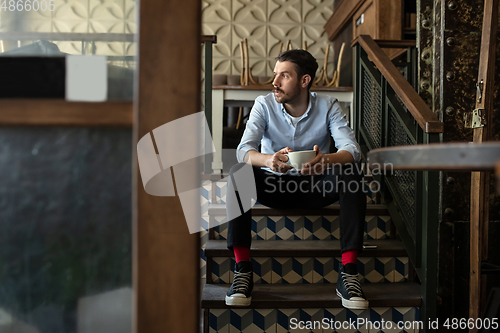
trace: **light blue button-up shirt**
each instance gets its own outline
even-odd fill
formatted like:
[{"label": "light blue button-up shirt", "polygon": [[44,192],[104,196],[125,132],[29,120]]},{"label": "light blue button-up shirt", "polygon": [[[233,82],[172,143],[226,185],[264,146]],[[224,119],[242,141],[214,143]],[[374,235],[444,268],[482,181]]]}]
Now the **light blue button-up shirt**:
[{"label": "light blue button-up shirt", "polygon": [[[294,127],[291,118],[281,103],[277,103],[273,93],[264,96],[260,96],[256,99],[240,143],[237,148],[237,158],[239,162],[244,162],[244,158],[250,150],[258,151],[259,144],[261,144],[261,154],[273,154],[285,147],[290,147],[293,151],[312,150],[316,144],[323,153],[330,153],[330,134],[338,151],[343,150],[349,151],[357,163],[360,159],[360,148],[353,131],[349,126],[345,115],[336,99],[329,96],[319,96],[311,91],[308,108],[305,113]],[[292,169],[287,173],[301,175],[296,171]]]}]

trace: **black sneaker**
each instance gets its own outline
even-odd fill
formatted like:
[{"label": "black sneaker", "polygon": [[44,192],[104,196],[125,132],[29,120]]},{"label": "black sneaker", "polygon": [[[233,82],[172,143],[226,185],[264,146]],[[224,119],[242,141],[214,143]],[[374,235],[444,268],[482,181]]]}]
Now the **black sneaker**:
[{"label": "black sneaker", "polygon": [[360,284],[357,271],[356,264],[352,263],[346,264],[345,266],[340,263],[339,268],[339,273],[337,283],[336,293],[342,300],[342,304],[345,308],[352,309],[367,309],[369,304],[365,297]]},{"label": "black sneaker", "polygon": [[235,264],[234,278],[233,283],[229,289],[225,299],[226,305],[231,306],[249,306],[252,298],[251,294],[253,287],[253,273],[252,266],[251,262],[243,261]]}]

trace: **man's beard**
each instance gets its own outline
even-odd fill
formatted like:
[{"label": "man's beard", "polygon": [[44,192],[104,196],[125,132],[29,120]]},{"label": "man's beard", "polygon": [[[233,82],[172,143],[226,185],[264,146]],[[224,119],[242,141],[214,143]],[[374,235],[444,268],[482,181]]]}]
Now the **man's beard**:
[{"label": "man's beard", "polygon": [[283,104],[287,104],[298,98],[300,95],[300,84],[297,84],[291,92],[287,93],[286,93],[282,90],[278,88],[273,88],[273,93],[277,91],[282,93],[282,95],[280,96],[275,95],[276,102],[279,103]]}]

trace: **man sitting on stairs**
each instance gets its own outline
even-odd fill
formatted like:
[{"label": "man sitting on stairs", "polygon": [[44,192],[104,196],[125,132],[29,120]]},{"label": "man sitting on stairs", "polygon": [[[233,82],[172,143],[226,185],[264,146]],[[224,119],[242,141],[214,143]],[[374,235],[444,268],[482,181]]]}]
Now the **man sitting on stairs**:
[{"label": "man sitting on stairs", "polygon": [[[255,180],[258,202],[269,207],[281,209],[292,208],[319,209],[340,200],[340,225],[342,260],[340,265],[336,293],[341,298],[343,306],[352,309],[365,309],[369,306],[360,286],[357,269],[357,256],[362,247],[366,207],[366,196],[362,184],[362,171],[355,165],[360,159],[360,148],[336,99],[331,97],[323,97],[309,91],[318,67],[316,60],[309,52],[302,50],[291,50],[279,54],[274,70],[273,92],[256,99],[237,151],[238,164],[231,168],[228,183],[228,191],[234,190],[235,195],[227,195],[228,238],[226,246],[234,251],[236,263],[233,282],[226,296],[226,304],[230,306],[250,306],[253,286],[253,272],[250,258],[252,211],[242,211],[249,204],[242,204],[236,187],[235,174],[246,163],[252,165]],[[316,151],[316,156],[300,170],[295,170],[287,162],[289,152],[307,150],[312,148]],[[338,152],[330,153],[330,135],[334,141]]]}]

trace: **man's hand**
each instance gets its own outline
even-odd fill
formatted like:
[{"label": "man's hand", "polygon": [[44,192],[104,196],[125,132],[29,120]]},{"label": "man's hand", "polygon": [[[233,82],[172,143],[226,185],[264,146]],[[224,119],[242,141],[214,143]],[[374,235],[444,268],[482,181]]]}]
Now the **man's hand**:
[{"label": "man's hand", "polygon": [[290,147],[285,147],[279,151],[274,154],[269,161],[268,167],[273,171],[283,173],[285,173],[292,168],[292,166],[286,163],[289,159],[287,155],[284,154],[294,151]]},{"label": "man's hand", "polygon": [[300,171],[302,175],[317,175],[322,174],[325,169],[327,169],[327,165],[325,159],[324,160],[324,155],[320,150],[318,145],[315,145],[313,149],[317,152],[315,158],[306,164],[304,166]]}]

